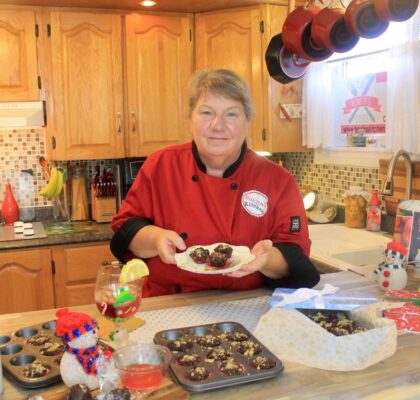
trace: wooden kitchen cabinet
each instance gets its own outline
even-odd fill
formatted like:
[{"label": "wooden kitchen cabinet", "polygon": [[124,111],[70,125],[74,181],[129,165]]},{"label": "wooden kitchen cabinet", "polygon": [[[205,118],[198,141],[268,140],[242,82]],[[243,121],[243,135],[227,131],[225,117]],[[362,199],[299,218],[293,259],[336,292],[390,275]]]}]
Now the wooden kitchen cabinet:
[{"label": "wooden kitchen cabinet", "polygon": [[112,254],[109,248],[109,242],[93,242],[95,243],[84,244],[64,245],[52,247],[52,256],[55,272],[54,277],[55,299],[55,307],[74,306],[94,303],[94,290],[97,270],[104,263],[115,261],[115,257]]},{"label": "wooden kitchen cabinet", "polygon": [[38,88],[37,56],[36,51],[35,16],[35,11],[27,10],[2,9],[0,11],[0,63],[1,67],[0,80],[0,101],[27,101],[39,99]]},{"label": "wooden kitchen cabinet", "polygon": [[126,155],[131,157],[140,156],[146,156],[153,152],[169,145],[179,144],[187,141],[191,138],[188,117],[188,82],[193,70],[193,18],[191,14],[160,15],[142,14],[130,14],[125,17],[126,27],[125,42],[127,63],[126,86],[128,102],[127,115],[128,124],[127,129],[127,148]]},{"label": "wooden kitchen cabinet", "polygon": [[301,83],[297,82],[287,85],[281,85],[269,77],[265,62],[265,51],[272,36],[281,32],[282,25],[287,15],[287,6],[262,5],[243,8],[197,14],[195,19],[196,41],[196,69],[209,68],[229,68],[238,73],[249,85],[254,104],[255,113],[249,139],[250,147],[257,151],[280,152],[305,150],[301,143],[301,119],[294,119],[290,122],[281,118],[280,109],[280,104],[301,103]]},{"label": "wooden kitchen cabinet", "polygon": [[53,281],[51,263],[51,250],[48,248],[38,248],[40,249],[17,250],[5,250],[0,252],[0,314],[8,313],[29,311],[54,308],[55,306],[54,300]]},{"label": "wooden kitchen cabinet", "polygon": [[51,57],[53,108],[53,119],[52,129],[47,129],[51,158],[58,160],[70,160],[120,158],[124,156],[123,105],[121,30],[121,16],[117,14],[57,11],[52,11],[50,15],[51,23]]}]

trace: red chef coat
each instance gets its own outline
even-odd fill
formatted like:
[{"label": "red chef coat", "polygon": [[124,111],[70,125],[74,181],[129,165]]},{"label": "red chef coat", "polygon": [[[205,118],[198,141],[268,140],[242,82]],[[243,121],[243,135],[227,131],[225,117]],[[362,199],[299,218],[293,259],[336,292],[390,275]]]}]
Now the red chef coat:
[{"label": "red chef coat", "polygon": [[[192,151],[192,143],[167,148],[150,155],[143,165],[112,224],[113,231],[118,230],[124,222],[133,217],[139,217],[151,220],[156,226],[175,231],[184,238],[187,247],[194,245],[206,245],[221,242],[252,247],[261,239],[271,239],[274,243],[285,242],[298,245],[305,255],[309,255],[310,243],[305,213],[300,192],[293,176],[287,170],[247,149],[239,165],[229,178],[209,176],[199,168]],[[144,288],[144,296],[151,296],[216,288],[236,290],[253,289],[262,286],[262,275],[257,272],[241,278],[232,278],[222,275],[205,275],[188,272],[164,263],[156,256],[147,261],[150,273]]]}]

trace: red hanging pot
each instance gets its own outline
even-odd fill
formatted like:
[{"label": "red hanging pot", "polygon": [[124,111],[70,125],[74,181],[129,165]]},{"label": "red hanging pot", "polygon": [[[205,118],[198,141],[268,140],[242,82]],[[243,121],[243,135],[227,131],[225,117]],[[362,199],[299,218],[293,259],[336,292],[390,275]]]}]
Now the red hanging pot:
[{"label": "red hanging pot", "polygon": [[343,7],[330,8],[328,7],[323,9],[313,18],[311,26],[311,40],[318,48],[326,48],[334,52],[338,52],[340,53],[349,51],[358,43],[359,39],[347,26],[345,23],[344,16],[346,9]]},{"label": "red hanging pot", "polygon": [[385,21],[396,21],[398,22],[405,21],[412,17],[415,13],[417,9],[419,4],[419,0],[375,0],[374,5],[375,10],[379,17],[380,18]]},{"label": "red hanging pot", "polygon": [[346,25],[352,33],[358,36],[369,39],[377,37],[384,33],[388,27],[389,23],[381,19],[376,12],[374,5],[374,0],[352,0],[346,10],[344,17]]},{"label": "red hanging pot", "polygon": [[328,49],[317,47],[311,39],[311,24],[313,19],[322,9],[312,4],[308,4],[297,8],[288,15],[283,25],[282,32],[282,39],[285,47],[291,52],[307,60],[314,61],[320,61],[326,59],[332,55],[332,51]]},{"label": "red hanging pot", "polygon": [[19,218],[19,208],[11,189],[11,186],[8,182],[5,186],[5,194],[2,205],[1,212],[3,222],[7,225],[13,225]]}]

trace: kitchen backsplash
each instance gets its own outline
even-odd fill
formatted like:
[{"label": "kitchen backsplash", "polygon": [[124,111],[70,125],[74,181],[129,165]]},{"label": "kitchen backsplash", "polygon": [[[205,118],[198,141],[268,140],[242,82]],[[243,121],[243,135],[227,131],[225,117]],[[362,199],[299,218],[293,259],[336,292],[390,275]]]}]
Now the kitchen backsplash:
[{"label": "kitchen backsplash", "polygon": [[[11,183],[14,195],[20,207],[47,207],[53,205],[47,198],[43,197],[38,194],[39,190],[45,186],[47,182],[43,174],[42,169],[39,164],[39,158],[42,156],[46,157],[45,150],[45,132],[43,128],[33,129],[0,130],[0,203],[4,197],[5,183]],[[58,162],[55,164],[67,164],[68,171],[71,171],[71,166],[83,164],[86,168],[88,180],[95,174],[95,167],[99,164],[101,173],[105,167],[114,168],[115,160],[91,160],[89,161],[68,161]],[[33,179],[26,173],[22,173],[22,171],[32,170]],[[29,188],[28,180],[33,180],[33,185]]]},{"label": "kitchen backsplash", "polygon": [[283,164],[296,178],[301,188],[310,187],[317,192],[328,196],[338,203],[343,203],[343,194],[352,186],[361,186],[365,191],[380,190],[379,168],[357,167],[352,166],[334,165],[314,164],[314,157],[313,152],[303,152],[301,153],[283,153],[274,155],[274,160],[281,160]]},{"label": "kitchen backsplash", "polygon": [[[11,183],[16,199],[21,207],[42,207],[51,206],[51,202],[47,199],[38,195],[38,192],[46,183],[43,173],[38,161],[40,156],[45,156],[45,132],[43,128],[35,129],[26,129],[0,130],[0,202],[4,198],[5,183]],[[342,203],[344,193],[350,186],[360,185],[367,191],[379,189],[379,168],[371,168],[335,165],[324,165],[314,164],[312,151],[304,153],[279,153],[272,156],[275,161],[282,161],[284,166],[293,173],[301,187],[309,186],[320,193],[328,195],[338,203]],[[95,166],[99,164],[102,172],[105,167],[114,167],[114,160],[97,160],[93,161],[76,161],[66,162],[69,168],[77,164],[84,164],[88,172],[88,178],[93,177],[95,170]],[[28,185],[32,178],[26,173],[21,173],[32,169],[33,177],[33,185]]]}]

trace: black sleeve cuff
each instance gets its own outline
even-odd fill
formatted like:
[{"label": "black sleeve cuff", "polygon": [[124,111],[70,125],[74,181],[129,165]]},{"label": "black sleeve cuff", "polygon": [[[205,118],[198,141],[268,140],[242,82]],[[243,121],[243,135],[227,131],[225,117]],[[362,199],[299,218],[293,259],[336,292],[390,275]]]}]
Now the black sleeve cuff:
[{"label": "black sleeve cuff", "polygon": [[288,264],[289,272],[289,276],[279,279],[273,279],[266,277],[264,277],[266,285],[271,288],[281,287],[290,288],[298,288],[305,287],[309,288],[314,286],[320,281],[320,275],[311,261],[302,251],[300,247],[294,244],[288,243],[274,243],[273,246],[277,248],[282,254]]},{"label": "black sleeve cuff", "polygon": [[122,262],[126,262],[125,257],[127,254],[129,246],[133,238],[138,231],[144,227],[153,224],[151,220],[144,218],[130,218],[122,224],[120,228],[115,232],[112,238],[110,243],[110,247],[111,251],[116,258]]}]

